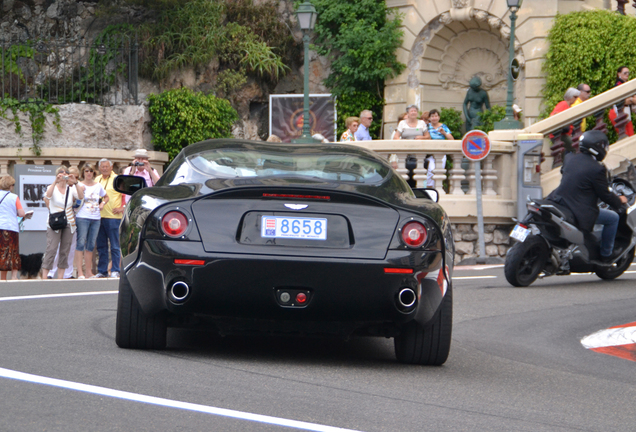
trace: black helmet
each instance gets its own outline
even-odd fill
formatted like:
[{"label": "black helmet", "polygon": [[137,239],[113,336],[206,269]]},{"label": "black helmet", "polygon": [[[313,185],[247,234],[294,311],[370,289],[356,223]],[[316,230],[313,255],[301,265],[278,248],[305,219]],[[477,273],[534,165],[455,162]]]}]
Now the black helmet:
[{"label": "black helmet", "polygon": [[583,133],[579,141],[579,148],[582,153],[588,153],[594,156],[598,161],[602,161],[605,157],[609,148],[609,142],[605,133],[597,130],[592,130]]}]

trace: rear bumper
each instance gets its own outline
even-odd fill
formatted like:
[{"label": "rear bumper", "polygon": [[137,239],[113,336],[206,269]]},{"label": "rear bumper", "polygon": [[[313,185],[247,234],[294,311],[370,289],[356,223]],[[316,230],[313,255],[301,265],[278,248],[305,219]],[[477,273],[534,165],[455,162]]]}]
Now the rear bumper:
[{"label": "rear bumper", "polygon": [[[237,320],[272,321],[290,326],[311,323],[316,328],[340,326],[355,328],[376,325],[397,325],[414,319],[423,324],[431,320],[439,307],[445,291],[443,278],[438,278],[441,267],[441,252],[390,251],[384,260],[339,259],[308,257],[206,253],[200,242],[185,242],[152,240],[143,242],[139,258],[125,267],[125,276],[145,313],[149,315],[164,311],[176,316],[205,318],[220,323],[229,323]],[[300,289],[309,293],[309,300],[301,307],[283,307],[276,295],[282,289]],[[191,288],[187,299],[178,305],[168,299],[168,289],[177,281],[185,282]],[[414,307],[406,311],[400,310],[397,304],[397,294],[405,287],[413,289],[418,297]],[[386,267],[413,269],[413,274],[385,274]],[[204,265],[189,265],[175,264],[175,259],[204,260]]]}]

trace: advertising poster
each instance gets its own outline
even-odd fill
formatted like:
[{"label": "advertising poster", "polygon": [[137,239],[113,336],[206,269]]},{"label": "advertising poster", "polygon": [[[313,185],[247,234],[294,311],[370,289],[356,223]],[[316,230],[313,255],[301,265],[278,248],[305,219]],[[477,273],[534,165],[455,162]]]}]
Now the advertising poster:
[{"label": "advertising poster", "polygon": [[34,214],[32,218],[24,221],[24,231],[46,231],[46,224],[49,213],[44,201],[45,194],[48,187],[55,179],[55,171],[58,166],[48,165],[15,165],[14,170],[16,182],[16,189],[13,190],[18,196],[22,204],[25,211],[33,210]]},{"label": "advertising poster", "polygon": [[[270,123],[270,135],[277,135],[284,142],[288,143],[302,135],[304,119],[304,95],[270,95],[270,115],[269,119]],[[318,134],[322,135],[331,142],[337,142],[336,129],[336,116],[335,103],[333,97],[329,94],[310,94],[310,125],[311,135]]]}]

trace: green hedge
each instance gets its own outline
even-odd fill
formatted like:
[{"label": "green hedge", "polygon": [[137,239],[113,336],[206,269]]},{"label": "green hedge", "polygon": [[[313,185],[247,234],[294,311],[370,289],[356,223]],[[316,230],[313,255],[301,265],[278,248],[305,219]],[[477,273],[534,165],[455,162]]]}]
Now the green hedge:
[{"label": "green hedge", "polygon": [[567,87],[576,87],[581,83],[590,84],[593,96],[612,88],[616,80],[616,71],[619,66],[627,66],[632,70],[636,69],[636,18],[604,10],[595,10],[558,15],[548,37],[550,44],[543,67],[546,77],[546,84],[543,92],[545,108],[542,116],[547,117],[557,103],[562,100]]},{"label": "green hedge", "polygon": [[238,120],[238,114],[228,101],[211,95],[206,95],[200,92],[196,93],[187,88],[173,90],[169,90],[159,94],[149,96],[149,111],[152,117],[151,121],[152,141],[156,149],[167,152],[172,160],[182,149],[190,144],[213,138],[231,138],[232,125]]}]

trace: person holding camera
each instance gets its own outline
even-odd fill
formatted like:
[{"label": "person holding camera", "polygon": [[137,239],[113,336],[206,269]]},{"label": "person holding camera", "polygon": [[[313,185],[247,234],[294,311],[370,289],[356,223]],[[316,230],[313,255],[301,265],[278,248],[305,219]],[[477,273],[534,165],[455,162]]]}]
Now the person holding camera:
[{"label": "person holding camera", "polygon": [[[56,176],[55,180],[47,189],[45,196],[45,202],[51,214],[62,212],[68,213],[73,212],[72,208],[76,200],[82,200],[84,197],[83,187],[76,187],[78,181],[75,177],[70,175],[69,169],[65,166],[60,166],[56,171]],[[53,230],[47,220],[47,244],[45,253],[42,264],[42,278],[46,279],[49,271],[53,266],[57,250],[59,245],[58,278],[62,279],[65,271],[68,266],[68,258],[75,229],[75,224],[66,223],[63,228]]]},{"label": "person holding camera", "polygon": [[[76,212],[83,200],[79,199],[74,201],[72,210],[67,209],[66,213],[67,221],[71,228],[71,232],[75,232],[72,237],[72,240],[68,256],[68,266],[64,272],[63,279],[69,279],[74,278],[74,258],[76,247],[77,236],[78,230],[76,222]],[[52,279],[55,277],[58,271],[59,251],[59,246],[53,266],[49,271],[47,278]],[[68,169],[69,177],[78,182],[80,178],[80,173],[78,167],[72,166]],[[76,188],[81,188],[84,192],[84,196],[86,196],[86,192],[81,183],[79,183]]]},{"label": "person holding camera", "polygon": [[[137,176],[144,178],[146,182],[147,187],[152,187],[158,181],[160,177],[157,171],[150,166],[148,153],[146,149],[137,149],[134,154],[134,159],[131,165],[125,169],[122,174]],[[128,195],[124,195],[125,203],[128,203],[130,196]]]}]

